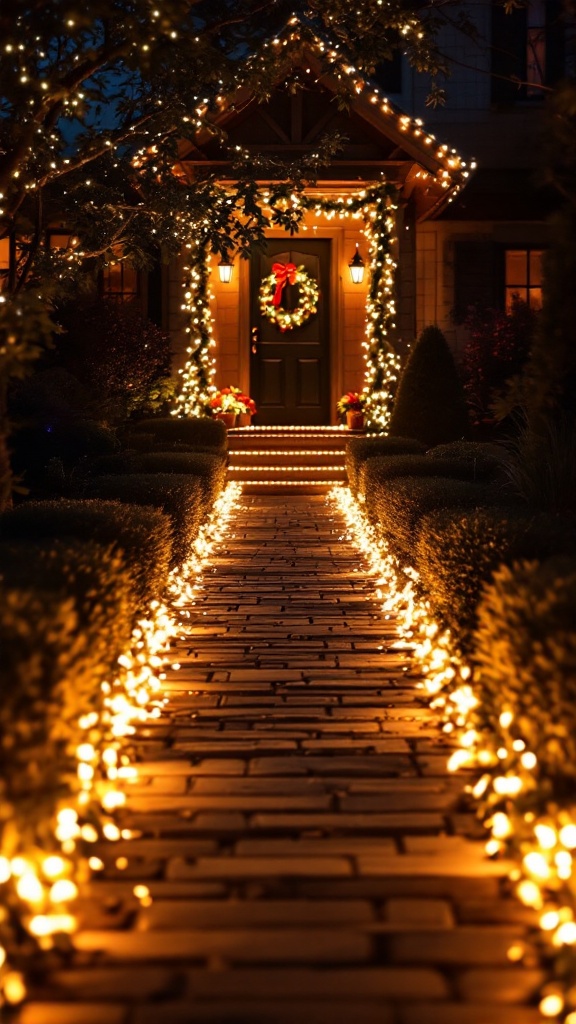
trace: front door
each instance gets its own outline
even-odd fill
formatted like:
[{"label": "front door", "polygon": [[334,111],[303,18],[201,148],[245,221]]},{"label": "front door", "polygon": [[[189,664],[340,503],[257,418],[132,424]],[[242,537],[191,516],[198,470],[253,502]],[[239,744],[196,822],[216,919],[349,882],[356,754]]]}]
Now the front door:
[{"label": "front door", "polygon": [[[251,260],[251,303],[252,325],[250,390],[258,408],[257,423],[267,425],[321,425],[330,423],[329,311],[330,239],[270,239],[265,254],[256,254]],[[263,279],[271,274],[273,263],[293,263],[296,267],[303,266],[308,277],[318,282],[319,294],[317,312],[301,325],[284,331],[260,312],[258,295]],[[288,311],[299,306],[299,285],[287,283],[282,292],[281,306]]]}]

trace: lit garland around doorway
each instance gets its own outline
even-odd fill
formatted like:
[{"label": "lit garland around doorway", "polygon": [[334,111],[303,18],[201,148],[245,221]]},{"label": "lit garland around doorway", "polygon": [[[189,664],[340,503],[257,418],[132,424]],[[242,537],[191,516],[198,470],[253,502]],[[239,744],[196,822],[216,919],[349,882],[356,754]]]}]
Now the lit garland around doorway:
[{"label": "lit garland around doorway", "polygon": [[[363,219],[370,257],[370,283],[366,305],[365,336],[363,343],[366,364],[363,394],[367,397],[365,413],[367,430],[378,433],[386,433],[391,411],[391,405],[401,362],[391,339],[395,328],[394,275],[396,264],[393,253],[395,237],[396,188],[385,182],[381,182],[347,197],[328,199],[311,195],[293,195],[287,201],[284,187],[264,189],[261,193],[261,202],[270,213],[270,223],[274,222],[276,209],[281,217],[289,201],[297,221],[308,210],[318,217]],[[212,356],[214,343],[210,305],[208,254],[206,247],[192,241],[187,246],[187,260],[182,311],[187,314],[189,321],[186,330],[189,337],[187,364],[181,372],[181,388],[173,414],[183,416],[209,415],[209,402],[214,389],[215,362]]]},{"label": "lit garland around doorway", "polygon": [[187,337],[187,361],[184,369],[180,369],[181,386],[173,413],[180,416],[210,416],[210,398],[215,390],[214,382],[215,362],[212,353],[214,343],[210,304],[211,296],[209,286],[209,254],[205,245],[197,241],[189,241],[186,245],[186,261],[183,285],[184,294],[181,309],[188,321],[185,330]]}]

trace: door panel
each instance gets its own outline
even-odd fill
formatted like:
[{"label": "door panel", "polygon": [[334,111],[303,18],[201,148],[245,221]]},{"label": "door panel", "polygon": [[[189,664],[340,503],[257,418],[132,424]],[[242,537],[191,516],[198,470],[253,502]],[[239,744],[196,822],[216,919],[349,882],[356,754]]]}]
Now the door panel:
[{"label": "door panel", "polygon": [[297,402],[299,406],[314,407],[321,404],[320,369],[320,361],[317,359],[299,359],[297,362]]},{"label": "door panel", "polygon": [[[265,254],[256,254],[251,261],[251,294],[252,326],[258,329],[256,352],[252,351],[250,389],[259,411],[255,424],[286,425],[317,425],[330,423],[329,309],[330,253],[331,242],[327,239],[297,239],[291,244],[284,239],[270,239]],[[306,273],[319,282],[320,294],[317,313],[300,327],[284,331],[259,314],[258,292],[263,278],[271,273],[273,262],[292,262],[297,266],[304,265]],[[298,306],[298,284],[285,286],[281,303],[287,310]]]},{"label": "door panel", "polygon": [[258,410],[268,408],[272,409],[285,406],[286,401],[284,363],[281,359],[262,358],[260,366],[260,373],[262,389],[262,395],[257,402]]}]

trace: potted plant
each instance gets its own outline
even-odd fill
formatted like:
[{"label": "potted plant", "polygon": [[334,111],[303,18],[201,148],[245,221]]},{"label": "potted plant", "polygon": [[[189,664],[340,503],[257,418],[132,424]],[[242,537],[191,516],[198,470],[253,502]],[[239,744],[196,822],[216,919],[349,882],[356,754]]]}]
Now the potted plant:
[{"label": "potted plant", "polygon": [[340,416],[345,416],[348,428],[350,429],[361,430],[364,428],[364,410],[367,400],[367,396],[356,392],[349,391],[340,398],[337,404],[337,410]]},{"label": "potted plant", "polygon": [[257,410],[256,405],[253,399],[249,396],[243,393],[238,393],[237,396],[238,402],[243,406],[243,410],[238,414],[237,425],[240,426],[250,426],[252,416],[257,414]]},{"label": "potted plant", "polygon": [[240,389],[229,387],[215,392],[210,401],[210,405],[216,418],[221,419],[227,428],[235,427],[237,415],[244,411],[244,406],[239,400]]}]

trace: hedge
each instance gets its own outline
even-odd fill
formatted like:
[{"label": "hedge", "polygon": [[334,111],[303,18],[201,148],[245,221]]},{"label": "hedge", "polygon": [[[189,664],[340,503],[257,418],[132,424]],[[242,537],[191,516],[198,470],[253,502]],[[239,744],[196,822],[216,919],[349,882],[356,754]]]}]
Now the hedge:
[{"label": "hedge", "polygon": [[[576,605],[576,558],[565,556],[541,562],[527,561],[498,568],[492,583],[484,588],[478,611],[478,628],[475,634],[475,685],[478,689],[483,716],[488,720],[491,732],[498,731],[499,715],[504,708],[514,714],[510,732],[523,740],[538,759],[536,773],[545,781],[554,800],[568,797],[572,803],[576,771],[576,632],[574,628],[574,609]],[[568,784],[562,781],[569,775]]]},{"label": "hedge", "polygon": [[141,432],[153,435],[157,443],[166,442],[170,443],[179,442],[195,446],[211,447],[224,452],[227,448],[227,433],[224,424],[219,420],[207,417],[197,418],[160,417],[138,420],[131,424],[134,433]]},{"label": "hedge", "polygon": [[71,538],[36,541],[19,540],[0,543],[0,578],[5,588],[51,591],[63,599],[73,596],[79,627],[89,637],[93,658],[100,666],[101,675],[105,675],[116,665],[118,657],[127,647],[138,612],[133,577],[124,552],[114,545],[106,545]]},{"label": "hedge", "polygon": [[435,446],[426,452],[427,456],[435,460],[458,459],[470,462],[482,478],[490,475],[504,479],[504,472],[503,468],[506,460],[506,451],[502,445],[484,442],[464,441],[456,441],[451,443]]},{"label": "hedge", "polygon": [[443,477],[414,477],[406,476],[393,479],[374,479],[371,483],[368,507],[371,515],[379,525],[393,552],[404,560],[408,557],[412,563],[417,528],[420,519],[433,510],[451,507],[465,509],[490,504],[497,504],[499,495],[486,485],[475,481],[454,479]]},{"label": "hedge", "polygon": [[[0,586],[0,740],[0,756],[4,789],[3,799],[10,803],[11,809],[4,808],[3,818],[11,820],[18,829],[23,829],[17,839],[33,844],[40,828],[48,829],[56,798],[64,791],[75,788],[73,744],[78,742],[78,717],[93,708],[102,695],[98,682],[98,657],[92,646],[90,635],[81,629],[73,597],[50,591],[5,588]],[[3,852],[10,840],[3,834]]]},{"label": "hedge", "polygon": [[562,518],[533,513],[521,506],[479,508],[469,511],[451,508],[441,509],[424,516],[419,522],[415,549],[417,570],[434,607],[465,649],[469,649],[477,622],[477,608],[483,585],[490,582],[493,573],[501,563],[509,564],[520,558],[544,559],[569,549],[576,551],[576,524]]},{"label": "hedge", "polygon": [[349,485],[352,491],[357,493],[359,488],[359,475],[361,467],[365,461],[375,456],[386,455],[423,454],[425,450],[424,446],[415,439],[383,436],[377,436],[350,438],[346,443],[346,466]]},{"label": "hedge", "polygon": [[172,558],[172,532],[170,519],[156,508],[122,504],[118,501],[86,500],[66,500],[27,502],[0,517],[0,540],[35,540],[59,538],[73,538],[115,546],[122,551],[131,574],[138,606],[144,610],[152,600],[160,598],[164,592]]},{"label": "hedge", "polygon": [[171,563],[173,568],[188,557],[191,546],[210,507],[206,499],[202,482],[198,477],[186,474],[150,473],[151,474],[105,475],[87,481],[85,491],[87,496],[107,500],[114,500],[131,505],[151,506],[165,514],[171,525],[172,554]]},{"label": "hedge", "polygon": [[126,452],[98,460],[94,465],[94,470],[100,475],[117,474],[155,474],[159,473],[182,474],[190,474],[201,478],[205,500],[208,506],[212,505],[224,487],[227,468],[227,459],[225,453],[171,452],[153,452],[137,454]]},{"label": "hedge", "polygon": [[[377,456],[366,461],[361,468],[359,476],[360,488],[364,494],[370,493],[375,484],[400,477],[440,477],[467,480],[473,480],[482,478],[478,468],[469,460],[455,458],[439,460],[429,458],[427,455],[403,455],[399,456]],[[485,478],[491,476],[491,470],[483,472]]]}]

